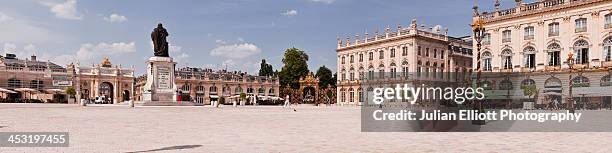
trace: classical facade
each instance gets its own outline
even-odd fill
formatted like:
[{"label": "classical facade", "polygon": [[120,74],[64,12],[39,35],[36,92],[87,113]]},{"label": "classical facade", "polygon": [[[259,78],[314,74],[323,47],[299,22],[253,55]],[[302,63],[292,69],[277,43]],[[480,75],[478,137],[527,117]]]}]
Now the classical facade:
[{"label": "classical facade", "polygon": [[67,70],[63,67],[51,62],[45,61],[39,61],[34,55],[27,59],[19,59],[13,54],[7,54],[3,57],[0,57],[0,89],[2,100],[8,100],[13,102],[17,102],[21,100],[39,100],[42,102],[67,102],[67,96],[64,91],[68,87],[72,85],[71,78],[66,74]]},{"label": "classical facade", "polygon": [[[484,84],[495,90],[518,89],[528,85],[535,85],[540,95],[538,100],[539,104],[546,103],[546,98],[565,103],[567,97],[572,96],[580,102],[586,102],[610,105],[612,93],[610,78],[612,63],[611,53],[612,49],[612,1],[608,0],[541,0],[531,3],[525,3],[521,0],[516,0],[516,5],[508,9],[500,9],[499,0],[495,4],[495,10],[482,13],[478,12],[478,7],[474,7],[475,15],[474,20],[483,24],[486,31],[482,40],[481,67],[483,72],[515,73],[524,72],[518,77],[485,78]],[[508,93],[518,99],[525,98],[521,91],[514,93]],[[570,67],[567,60],[571,55],[575,60],[570,74]],[[570,79],[573,80],[573,94],[569,94]],[[474,60],[474,65],[478,62]]]},{"label": "classical facade", "polygon": [[[215,71],[211,69],[185,67],[177,69],[175,73],[176,77],[176,82],[180,96],[182,101],[190,101],[203,104],[211,104],[211,101],[217,101],[221,97],[225,98],[226,103],[230,103],[234,101],[238,101],[240,93],[245,93],[249,97],[257,96],[261,100],[273,99],[279,96],[279,89],[280,85],[277,77],[252,76],[242,72],[221,70]],[[140,77],[136,83],[136,88],[140,90],[146,81],[146,77]],[[136,95],[136,97],[140,97],[142,95]]]},{"label": "classical facade", "polygon": [[418,25],[416,20],[413,20],[408,28],[404,28],[400,25],[397,26],[397,30],[393,31],[388,25],[383,33],[376,32],[372,37],[366,32],[362,39],[357,35],[351,40],[349,35],[344,42],[339,36],[337,44],[337,70],[338,74],[337,91],[337,95],[338,103],[342,105],[346,104],[355,105],[361,104],[365,99],[362,91],[371,91],[373,86],[378,86],[403,82],[407,80],[439,80],[448,81],[452,79],[459,79],[459,77],[450,77],[447,72],[466,75],[472,68],[472,46],[470,37],[456,38],[448,36],[448,28],[443,29],[439,26],[427,28],[424,24]]},{"label": "classical facade", "polygon": [[105,97],[105,102],[103,103],[113,104],[131,100],[134,93],[134,67],[125,68],[120,65],[113,65],[108,58],[104,58],[104,60],[101,64],[97,64],[92,66],[82,66],[78,64],[69,64],[67,69],[70,76],[72,76],[77,93],[77,99],[88,99],[92,100],[98,97]]}]

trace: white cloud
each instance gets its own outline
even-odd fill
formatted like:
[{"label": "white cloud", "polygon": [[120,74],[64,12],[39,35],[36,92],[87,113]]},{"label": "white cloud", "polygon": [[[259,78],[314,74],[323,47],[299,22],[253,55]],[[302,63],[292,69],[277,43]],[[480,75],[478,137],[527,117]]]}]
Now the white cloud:
[{"label": "white cloud", "polygon": [[228,69],[232,69],[235,68],[235,67],[237,64],[234,60],[230,59],[226,60],[222,63],[221,67],[222,66],[224,70],[227,66]]},{"label": "white cloud", "polygon": [[292,10],[288,10],[280,14],[282,15],[290,17],[294,16],[298,14],[297,10],[291,9]]},{"label": "white cloud", "polygon": [[0,33],[4,37],[0,37],[0,42],[24,43],[29,43],[54,42],[64,42],[65,38],[63,34],[51,31],[44,28],[39,27],[40,23],[36,21],[31,21],[24,17],[20,17],[16,14],[10,15],[0,12]]},{"label": "white cloud", "polygon": [[72,20],[82,20],[83,16],[78,13],[76,3],[77,5],[77,0],[67,0],[66,2],[62,3],[42,2],[40,2],[44,5],[49,7],[51,12],[53,12],[57,18]]},{"label": "white cloud", "polygon": [[175,62],[179,63],[183,63],[184,60],[190,57],[188,54],[184,53],[179,53],[178,55],[173,57],[175,61]]},{"label": "white cloud", "polygon": [[107,17],[104,17],[104,20],[112,23],[119,23],[127,21],[129,19],[125,16],[114,13]]},{"label": "white cloud", "polygon": [[17,47],[15,44],[11,43],[4,43],[3,48],[4,53],[14,53]]},{"label": "white cloud", "polygon": [[226,41],[220,39],[216,39],[218,40],[215,40],[215,43],[223,45],[227,43]]},{"label": "white cloud", "polygon": [[308,0],[312,2],[319,3],[330,4],[335,2],[335,0]]},{"label": "white cloud", "polygon": [[181,52],[182,48],[181,46],[177,46],[173,44],[169,44],[169,52],[177,53]]},{"label": "white cloud", "polygon": [[131,42],[127,43],[126,42],[106,43],[102,43],[94,44],[90,43],[82,44],[79,50],[74,54],[67,54],[56,56],[51,60],[58,64],[62,64],[64,65],[72,62],[81,61],[92,61],[97,58],[112,56],[120,56],[128,53],[132,53],[136,51],[135,46],[135,42]]},{"label": "white cloud", "polygon": [[261,50],[255,45],[251,43],[240,43],[242,44],[223,45],[213,49],[210,53],[210,55],[215,56],[219,56],[232,59],[242,59],[261,52]]},{"label": "white cloud", "polygon": [[59,65],[66,65],[68,64],[76,61],[76,57],[73,55],[62,55],[54,57],[51,61],[54,63],[58,64]]},{"label": "white cloud", "polygon": [[0,23],[8,22],[13,20],[15,18],[11,18],[13,17],[7,15],[2,12],[0,12]]},{"label": "white cloud", "polygon": [[29,59],[31,55],[35,55],[37,56],[37,60],[44,61],[44,60],[48,60],[51,54],[47,53],[41,52],[39,50],[36,46],[32,44],[28,44],[19,49],[18,45],[17,45],[13,43],[4,43],[3,46],[3,50],[2,55],[4,55],[8,53],[16,55],[18,59]]},{"label": "white cloud", "polygon": [[80,48],[77,52],[76,55],[76,59],[83,61],[86,61],[91,60],[95,58],[99,58],[101,56],[120,55],[128,53],[132,53],[136,51],[134,42],[127,43],[123,42],[119,42],[115,43],[104,43],[92,44],[90,43],[82,44]]}]

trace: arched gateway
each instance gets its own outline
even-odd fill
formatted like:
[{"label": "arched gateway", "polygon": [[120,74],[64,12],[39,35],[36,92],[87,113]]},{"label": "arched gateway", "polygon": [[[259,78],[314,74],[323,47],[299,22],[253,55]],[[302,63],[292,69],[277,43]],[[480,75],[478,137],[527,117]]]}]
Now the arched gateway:
[{"label": "arched gateway", "polygon": [[113,85],[111,83],[107,82],[102,82],[99,86],[99,94],[100,96],[104,96],[105,98],[103,103],[108,104],[113,104],[114,102],[113,95],[114,97]]}]

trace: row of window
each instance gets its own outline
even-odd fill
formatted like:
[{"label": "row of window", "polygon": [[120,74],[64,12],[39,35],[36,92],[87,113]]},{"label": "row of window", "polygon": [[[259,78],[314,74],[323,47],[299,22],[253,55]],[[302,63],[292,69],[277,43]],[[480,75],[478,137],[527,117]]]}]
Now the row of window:
[{"label": "row of window", "polygon": [[[580,75],[581,76],[577,76],[572,79],[573,85],[573,87],[590,87],[590,82],[588,78]],[[499,90],[512,90],[514,89],[512,80],[506,79],[501,81],[500,82],[497,88]],[[545,88],[548,86],[553,87],[553,88],[560,87],[561,81],[557,78],[551,78],[546,81]],[[600,86],[612,86],[611,78],[610,75],[605,75],[607,76],[602,77],[600,81]],[[492,90],[494,86],[494,84],[490,81],[482,81],[481,84],[482,87],[487,90]],[[534,80],[532,79],[526,79],[521,82],[521,86],[529,86],[534,85],[536,84]]]},{"label": "row of window", "polygon": [[[588,78],[583,76],[577,76],[572,79],[574,87],[590,87],[590,82]],[[513,82],[507,79],[500,81],[497,90],[514,90]],[[607,75],[602,77],[600,82],[600,86],[612,86],[611,75]],[[493,90],[494,84],[490,81],[483,81],[480,85],[487,90]],[[521,82],[521,86],[529,86],[534,85],[537,83],[532,79],[526,79]],[[341,87],[340,92],[341,102],[346,102],[347,98],[346,97],[347,90]],[[348,88],[349,98],[349,102],[354,102],[355,92],[353,88]],[[356,91],[359,98],[359,102],[363,102],[363,96],[362,89],[360,88]],[[561,81],[557,78],[551,78],[545,82],[557,82],[552,84],[560,84]],[[371,92],[374,90],[370,87],[367,92]],[[550,86],[549,84],[544,86]],[[552,85],[555,86],[557,85]]]},{"label": "row of window", "polygon": [[[181,86],[181,91],[186,92],[192,91],[191,90],[191,86],[188,84]],[[203,86],[197,86],[196,89],[197,92],[201,92],[202,94],[205,90],[205,87]],[[208,88],[211,93],[216,93],[217,91],[217,87],[215,86],[212,86]],[[243,91],[241,87],[238,87],[234,89],[236,94],[244,92]],[[247,92],[245,93],[253,93],[255,89],[251,88],[247,88]],[[226,87],[222,89],[224,93],[228,93],[230,89],[227,87]],[[263,88],[259,88],[258,91],[258,93],[264,93],[265,91],[265,89]],[[270,88],[268,93],[273,94],[274,94],[275,90],[272,88]]]},{"label": "row of window", "polygon": [[[438,53],[438,49],[433,49],[433,58],[437,58],[444,59],[444,50],[440,50]],[[385,51],[383,50],[379,50],[378,53],[378,59],[384,59],[385,57]],[[395,58],[396,56],[396,52],[395,48],[391,48],[390,51],[389,58]],[[358,62],[363,62],[364,60],[364,55],[363,53],[359,53],[357,58]],[[402,47],[402,56],[407,56],[408,54],[408,47]],[[368,55],[368,60],[374,60],[374,52],[369,52]],[[354,63],[355,59],[354,55],[349,55],[348,58],[350,59],[348,59],[350,63]],[[430,49],[426,47],[425,51],[425,55],[426,57],[430,57]],[[417,55],[421,56],[422,54],[422,50],[421,46],[418,46],[418,48]],[[341,64],[345,64],[346,62],[346,56],[342,56],[341,59]]]},{"label": "row of window", "polygon": [[[440,59],[444,59],[445,52],[444,50],[440,50],[440,54],[438,57],[438,49],[433,49],[433,53],[431,55],[434,57],[432,58],[437,58],[439,57]],[[422,52],[422,48],[423,47],[419,46],[417,48],[417,54],[418,56],[422,56],[423,55]],[[430,48],[425,48],[424,55],[426,57],[430,57]]]},{"label": "row of window", "polygon": [[[390,49],[390,53],[389,57],[391,58],[395,58],[396,56],[396,52],[395,48],[391,48],[393,49]],[[407,56],[408,54],[408,47],[402,47],[402,56]],[[379,50],[379,59],[384,59],[385,55],[384,50]],[[358,60],[359,62],[363,62],[364,60],[364,55],[363,53],[359,53],[358,56]],[[368,58],[369,60],[373,60],[374,58],[374,54],[373,52],[369,52],[368,54]],[[354,55],[350,55],[349,57],[349,61],[350,63],[354,63],[355,62]],[[346,57],[344,56],[342,56],[341,61],[342,65],[346,63]]]},{"label": "row of window", "polygon": [[[575,32],[577,33],[586,32],[587,30],[587,19],[585,18],[575,19]],[[560,28],[558,27],[560,27],[558,22],[553,22],[555,23],[550,23],[548,26],[548,36],[550,37],[555,36],[559,36]],[[535,38],[535,29],[533,26],[529,26],[525,28],[524,29],[524,40],[531,40]],[[512,31],[510,30],[505,30],[503,31],[502,32],[502,43],[508,43],[512,41]],[[607,28],[612,28],[612,14],[607,14],[609,15],[605,15],[605,23],[604,27]],[[488,45],[489,45],[491,40],[491,36],[488,32],[487,34],[485,34],[482,40],[483,40],[483,44]]]},{"label": "row of window", "polygon": [[[589,64],[589,43],[585,40],[578,40],[573,46],[575,58],[575,64]],[[561,46],[557,43],[551,43],[547,48],[547,66],[561,66]],[[523,49],[523,54],[524,62],[523,67],[528,68],[536,68],[536,49],[532,46],[528,46]],[[512,69],[513,67],[512,60],[513,54],[511,49],[505,49],[500,53],[502,69]],[[604,61],[612,61],[612,37],[604,39],[603,52],[603,57]],[[481,54],[482,62],[482,67],[483,71],[492,71],[492,55],[489,51],[485,51]]]}]

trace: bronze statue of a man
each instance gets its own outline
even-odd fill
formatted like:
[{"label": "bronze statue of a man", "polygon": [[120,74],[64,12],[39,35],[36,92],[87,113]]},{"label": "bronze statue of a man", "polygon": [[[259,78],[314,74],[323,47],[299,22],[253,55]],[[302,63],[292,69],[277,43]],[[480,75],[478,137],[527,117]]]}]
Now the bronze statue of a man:
[{"label": "bronze statue of a man", "polygon": [[155,56],[164,57],[169,57],[168,48],[168,43],[166,39],[167,36],[169,35],[165,28],[164,29],[161,23],[159,23],[157,27],[158,28],[155,28],[151,34],[151,38],[153,42],[154,48],[154,54]]}]

